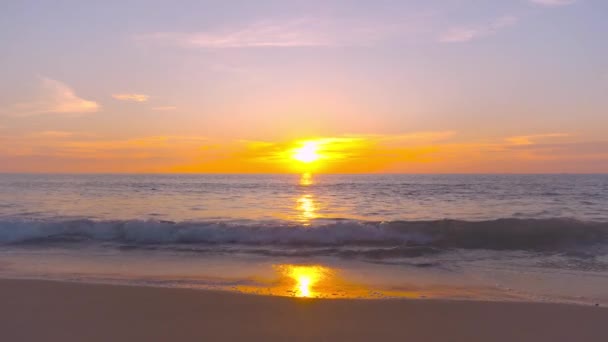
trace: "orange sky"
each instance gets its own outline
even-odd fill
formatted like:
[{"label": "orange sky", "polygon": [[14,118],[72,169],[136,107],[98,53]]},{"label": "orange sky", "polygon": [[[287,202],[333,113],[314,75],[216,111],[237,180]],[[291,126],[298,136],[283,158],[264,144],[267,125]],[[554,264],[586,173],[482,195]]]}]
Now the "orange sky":
[{"label": "orange sky", "polygon": [[[456,131],[420,132],[398,135],[348,135],[333,137],[314,137],[302,139],[270,142],[241,140],[219,141],[199,137],[161,136],[120,140],[106,140],[93,136],[69,134],[64,132],[48,131],[17,138],[0,138],[0,154],[4,171],[56,172],[171,172],[254,173],[281,173],[304,172],[333,173],[374,173],[379,172],[402,173],[448,173],[503,172],[507,173],[530,172],[595,172],[597,165],[590,169],[580,168],[581,163],[608,158],[608,149],[577,141],[577,137],[563,133],[552,133],[470,141],[460,139]],[[306,142],[313,142],[317,148],[318,160],[308,163],[296,160],[293,153]]]},{"label": "orange sky", "polygon": [[[432,0],[394,1],[256,1],[242,0],[220,1],[200,0],[181,7],[165,0],[148,7],[137,2],[62,3],[14,1],[0,11],[2,52],[0,74],[0,172],[166,172],[269,173],[304,172],[355,173],[608,173],[608,52],[605,2],[597,0],[446,1]],[[318,148],[319,161],[307,165],[292,158],[294,149],[311,140]]]}]

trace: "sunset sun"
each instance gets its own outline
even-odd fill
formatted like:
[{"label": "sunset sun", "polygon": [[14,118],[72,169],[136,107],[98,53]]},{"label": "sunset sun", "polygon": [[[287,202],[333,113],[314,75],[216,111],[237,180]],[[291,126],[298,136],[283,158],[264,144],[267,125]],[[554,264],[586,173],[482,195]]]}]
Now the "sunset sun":
[{"label": "sunset sun", "polygon": [[295,149],[292,157],[296,160],[305,163],[311,163],[317,161],[320,157],[318,152],[319,148],[319,144],[313,141],[309,141],[303,143],[301,147]]}]

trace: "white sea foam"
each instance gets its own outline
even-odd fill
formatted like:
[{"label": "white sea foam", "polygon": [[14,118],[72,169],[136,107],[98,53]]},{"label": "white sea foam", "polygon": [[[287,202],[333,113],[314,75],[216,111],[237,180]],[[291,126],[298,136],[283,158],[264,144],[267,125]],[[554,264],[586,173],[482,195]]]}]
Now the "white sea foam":
[{"label": "white sea foam", "polygon": [[608,243],[608,223],[579,221],[566,219],[505,219],[475,222],[455,220],[374,222],[348,220],[314,225],[305,225],[289,223],[250,222],[246,224],[225,222],[173,222],[145,220],[121,220],[105,221],[83,220],[12,220],[0,220],[0,243],[9,244],[23,243],[38,244],[53,242],[75,243],[84,242],[111,242],[134,245],[201,244],[217,244],[260,245],[292,247],[303,246],[367,246],[404,247],[423,246],[438,249],[460,248],[469,249],[569,251],[578,247]]}]

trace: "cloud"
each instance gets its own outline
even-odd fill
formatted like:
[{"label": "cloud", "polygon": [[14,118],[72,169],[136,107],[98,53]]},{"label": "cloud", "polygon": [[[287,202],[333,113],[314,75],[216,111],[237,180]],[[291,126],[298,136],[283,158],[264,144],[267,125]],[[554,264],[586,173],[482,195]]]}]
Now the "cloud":
[{"label": "cloud", "polygon": [[398,135],[379,136],[378,138],[385,143],[400,144],[416,145],[421,144],[428,144],[446,140],[457,134],[453,131],[422,131],[420,132],[415,132],[406,134]]},{"label": "cloud", "polygon": [[578,0],[528,0],[532,3],[543,6],[552,7],[563,6],[572,4],[576,2]]},{"label": "cloud", "polygon": [[16,136],[0,138],[0,143],[11,142],[10,147],[6,149],[5,153],[11,155],[43,155],[56,157],[90,159],[113,159],[144,158],[148,156],[162,156],[166,157],[188,150],[195,154],[197,149],[208,140],[204,137],[186,136],[152,136],[119,140],[113,139],[103,139],[91,134],[59,131],[42,131]]},{"label": "cloud", "polygon": [[26,134],[0,135],[0,171],[56,172],[169,172],[172,166],[179,165],[195,161],[200,157],[210,161],[214,156],[212,151],[208,151],[208,142],[206,138],[194,136],[153,136],[125,139],[108,139],[85,133],[77,133],[48,131]]},{"label": "cloud", "polygon": [[319,167],[329,172],[362,172],[358,168],[362,165],[366,165],[368,173],[377,171],[388,165],[397,161],[421,161],[427,158],[429,154],[436,149],[435,145],[454,136],[456,132],[448,131],[423,131],[403,134],[390,134],[386,135],[374,134],[366,134],[346,135],[330,137],[312,137],[305,139],[293,141],[272,142],[264,141],[241,141],[246,147],[245,151],[239,154],[239,159],[255,163],[257,168],[261,165],[274,165],[274,173],[281,168],[298,172],[301,165],[293,162],[293,151],[308,142],[314,142],[323,161]]},{"label": "cloud", "polygon": [[12,108],[8,110],[9,115],[18,116],[26,116],[42,114],[63,114],[78,115],[96,112],[100,109],[100,105],[93,101],[86,100],[77,96],[72,88],[62,82],[48,78],[41,77],[41,90],[36,99],[26,103],[21,103],[15,104]]},{"label": "cloud", "polygon": [[461,27],[455,27],[448,30],[438,37],[440,42],[453,43],[458,43],[472,41],[472,40],[488,36],[496,33],[501,29],[514,25],[518,20],[518,18],[513,16],[503,16],[496,19],[489,23],[484,25]]},{"label": "cloud", "polygon": [[115,99],[123,101],[144,102],[148,101],[149,97],[148,95],[135,93],[126,93],[122,94],[114,94],[111,96]]},{"label": "cloud", "polygon": [[35,172],[41,170],[47,172],[218,172],[263,172],[276,173],[301,171],[301,165],[293,162],[293,149],[301,146],[302,142],[312,140],[317,143],[322,160],[318,165],[318,172],[351,173],[390,172],[422,173],[525,172],[608,172],[608,140],[600,141],[576,140],[574,135],[563,133],[542,133],[490,139],[463,141],[450,131],[436,131],[381,135],[367,134],[319,137],[293,141],[239,141],[215,140],[194,136],[151,136],[126,139],[109,139],[81,132],[43,131],[29,134],[0,134],[0,171],[21,172]]},{"label": "cloud", "polygon": [[177,109],[177,107],[173,106],[160,106],[156,107],[152,107],[151,109],[155,111],[172,111]]},{"label": "cloud", "polygon": [[259,22],[248,26],[218,31],[184,32],[159,32],[137,36],[141,40],[148,40],[191,48],[207,48],[211,49],[232,48],[271,47],[298,47],[329,46],[338,44],[335,38],[320,28],[318,22],[306,20],[294,20],[296,21],[278,23],[274,22]]},{"label": "cloud", "polygon": [[509,143],[515,145],[530,145],[535,144],[537,140],[545,139],[550,138],[559,138],[568,137],[572,135],[568,133],[549,133],[545,134],[537,134],[531,135],[515,136],[504,139]]},{"label": "cloud", "polygon": [[181,32],[170,31],[141,34],[134,36],[135,40],[185,48],[224,49],[233,48],[249,48],[272,47],[286,48],[291,47],[320,47],[343,46],[367,46],[390,37],[398,37],[402,41],[407,35],[417,33],[427,25],[429,14],[424,12],[402,16],[399,23],[378,24],[377,22],[368,22],[352,20],[295,19],[280,21],[262,21],[243,26],[209,30],[205,31]]},{"label": "cloud", "polygon": [[74,132],[60,131],[43,131],[39,132],[35,132],[28,135],[29,137],[38,138],[42,138],[59,139],[68,138],[72,137],[76,135]]}]

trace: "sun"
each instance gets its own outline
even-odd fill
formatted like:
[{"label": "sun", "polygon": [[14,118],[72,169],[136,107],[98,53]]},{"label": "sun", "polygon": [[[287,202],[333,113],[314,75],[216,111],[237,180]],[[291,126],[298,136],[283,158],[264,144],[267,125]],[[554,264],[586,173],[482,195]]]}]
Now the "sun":
[{"label": "sun", "polygon": [[320,157],[318,152],[319,148],[319,143],[312,141],[307,141],[302,144],[302,146],[294,150],[293,159],[297,160],[304,163],[311,163],[317,161]]}]

